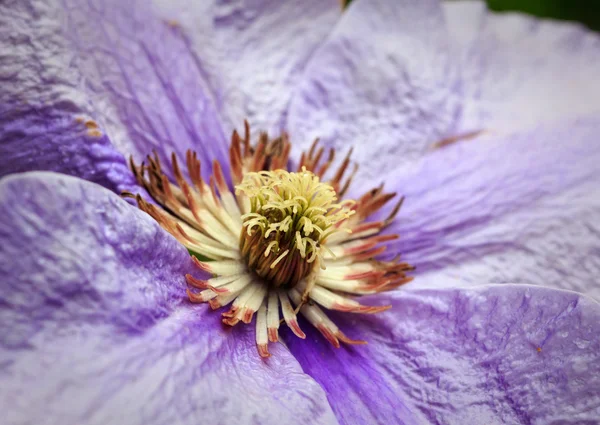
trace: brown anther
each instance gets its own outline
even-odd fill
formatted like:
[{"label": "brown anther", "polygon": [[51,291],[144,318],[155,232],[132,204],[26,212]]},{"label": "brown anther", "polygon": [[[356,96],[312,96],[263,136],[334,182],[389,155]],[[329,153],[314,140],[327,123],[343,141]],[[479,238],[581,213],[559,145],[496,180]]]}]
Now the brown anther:
[{"label": "brown anther", "polygon": [[350,162],[350,158],[352,154],[353,150],[353,148],[351,148],[348,152],[342,163],[335,174],[330,183],[338,193],[339,189],[340,182]]},{"label": "brown anther", "polygon": [[386,219],[385,218],[384,222],[386,226],[390,224],[396,216],[400,210],[403,204],[405,198],[406,197],[402,196],[397,203]]},{"label": "brown anther", "polygon": [[242,321],[247,324],[251,323],[253,315],[254,315],[255,311],[247,308],[245,309],[244,310],[242,316]]},{"label": "brown anther", "polygon": [[218,188],[220,193],[224,193],[228,191],[229,191],[229,189],[225,180],[221,166],[219,162],[215,160],[214,162],[213,160],[213,169],[214,177],[217,187]]},{"label": "brown anther", "polygon": [[222,319],[222,323],[232,327],[236,325],[240,322],[240,319],[236,317],[232,317],[230,318],[226,318]]},{"label": "brown anther", "polygon": [[201,303],[206,302],[206,301],[201,294],[197,294],[192,292],[188,289],[186,289],[186,292],[189,299],[192,303]]},{"label": "brown anther", "polygon": [[278,332],[277,328],[268,328],[268,337],[270,342],[275,343],[273,342],[278,342]]},{"label": "brown anther", "polygon": [[258,352],[261,357],[263,358],[267,358],[271,356],[271,355],[268,350],[268,345],[266,344],[258,344],[257,347]]},{"label": "brown anther", "polygon": [[187,283],[192,286],[199,289],[209,289],[210,285],[207,284],[207,281],[202,280],[194,278],[192,275],[188,274],[185,275],[186,281]]},{"label": "brown anther", "polygon": [[293,319],[288,324],[288,325],[294,334],[298,337],[302,339],[306,339],[306,334],[302,331],[298,324],[297,320]]},{"label": "brown anther", "polygon": [[340,344],[339,341],[334,333],[326,326],[322,324],[318,324],[317,328],[326,339],[336,348],[340,348]]},{"label": "brown anther", "polygon": [[358,165],[354,164],[353,170],[351,174],[347,179],[343,185],[339,192],[340,197],[345,195],[351,184],[358,170]]},{"label": "brown anther", "polygon": [[244,148],[244,157],[250,155],[250,149],[251,151],[250,142],[251,136],[249,124],[247,120],[244,120],[244,138],[243,142]]},{"label": "brown anther", "polygon": [[197,267],[203,271],[210,273],[212,273],[212,271],[210,267],[210,264],[205,262],[200,261],[197,257],[193,256],[192,255],[192,260]]},{"label": "brown anther", "polygon": [[208,301],[210,306],[212,310],[216,310],[222,307],[222,306],[218,300],[217,298],[214,298]]},{"label": "brown anther", "polygon": [[365,251],[355,255],[352,257],[354,262],[369,260],[381,254],[386,251],[387,247],[386,246],[382,246],[382,247],[375,248],[367,251]]},{"label": "brown anther", "polygon": [[239,309],[240,308],[234,307],[232,307],[229,311],[225,312],[222,313],[222,317],[228,318],[232,318],[235,317]]},{"label": "brown anther", "polygon": [[329,153],[327,161],[323,164],[319,170],[315,172],[315,174],[322,178],[329,168],[333,162],[335,158],[335,151],[332,147],[329,151]]},{"label": "brown anther", "polygon": [[265,151],[267,147],[268,137],[266,133],[261,133],[259,139],[258,145],[254,154],[254,158],[250,170],[253,171],[259,171],[263,170],[264,165],[266,161]]}]

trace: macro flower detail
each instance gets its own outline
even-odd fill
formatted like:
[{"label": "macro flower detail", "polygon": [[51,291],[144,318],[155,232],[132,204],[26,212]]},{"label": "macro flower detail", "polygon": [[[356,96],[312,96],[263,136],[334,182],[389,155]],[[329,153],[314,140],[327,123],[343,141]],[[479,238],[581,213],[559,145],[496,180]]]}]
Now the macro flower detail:
[{"label": "macro flower detail", "polygon": [[[0,3],[0,240],[0,407],[9,424],[153,425],[242,424],[388,425],[593,424],[600,418],[600,294],[599,275],[600,159],[600,36],[576,24],[488,12],[483,1],[355,0],[342,12],[338,0],[233,0],[229,1],[157,0],[10,0]],[[405,276],[415,278],[397,290],[362,295],[314,285],[367,306],[392,307],[376,314],[360,314],[325,308],[307,294],[306,306],[317,306],[346,336],[369,344],[334,347],[298,309],[289,292],[304,293],[303,282],[322,272],[320,254],[329,273],[341,260],[329,258],[335,239],[353,235],[336,231],[321,242],[318,227],[326,232],[353,221],[388,225],[362,240],[399,233],[400,238],[375,243],[369,250],[387,249],[375,259],[417,266]],[[216,312],[210,308],[223,294],[201,304],[190,303],[186,290],[198,297],[225,278],[197,267],[235,261],[266,293],[247,326],[236,313],[226,318],[236,299]],[[313,185],[336,197],[320,198],[321,208],[339,204],[354,214],[333,224],[299,210],[262,210],[269,203],[282,206],[270,185],[296,181],[305,167]],[[401,199],[391,198],[377,211],[359,211],[375,185],[381,203],[389,191],[407,197],[397,220],[385,222]],[[269,341],[269,299],[279,304],[279,326],[270,335],[281,342],[259,347],[268,358],[257,355],[256,337]],[[239,134],[239,154],[231,155],[231,134],[244,120],[270,136]],[[285,292],[305,339],[298,338],[286,323],[278,293]],[[289,214],[302,220],[299,246],[287,227]],[[281,268],[297,246],[296,255],[308,268]],[[121,193],[136,194],[161,223]],[[257,248],[243,255],[242,234]],[[187,274],[207,287],[198,289],[186,281]],[[352,147],[343,176],[333,181]],[[187,185],[195,206],[195,217],[184,189]]]},{"label": "macro flower detail", "polygon": [[224,323],[233,327],[240,322],[251,324],[256,313],[256,346],[261,357],[269,357],[268,342],[277,342],[280,323],[284,321],[294,334],[303,339],[307,337],[298,324],[297,314],[301,313],[334,347],[339,348],[341,343],[363,344],[367,341],[350,339],[327,315],[323,309],[353,313],[374,314],[392,307],[363,305],[354,299],[359,296],[378,293],[394,289],[413,279],[405,274],[414,268],[396,258],[387,262],[375,258],[386,250],[385,242],[397,239],[397,234],[380,234],[398,213],[403,201],[399,199],[385,220],[364,221],[395,197],[395,193],[385,193],[382,186],[370,190],[357,200],[338,200],[347,193],[357,168],[349,172],[351,150],[335,170],[335,150],[330,149],[325,159],[325,149],[315,140],[308,152],[303,153],[296,169],[287,170],[291,145],[286,134],[270,141],[266,133],[261,133],[256,147],[251,146],[250,128],[246,121],[243,140],[234,130],[229,151],[230,180],[236,186],[232,192],[219,162],[214,160],[208,184],[201,176],[201,164],[195,152],[187,151],[186,164],[191,183],[185,179],[176,156],[172,154],[172,170],[175,182],[170,181],[157,156],[147,156],[147,163],[136,165],[132,158],[130,165],[139,183],[162,208],[145,201],[140,195],[124,194],[136,198],[139,208],[149,214],[191,252],[213,261],[202,261],[193,255],[193,260],[200,270],[214,275],[205,281],[186,273],[188,298],[194,303],[209,303],[212,310],[231,305],[229,310],[222,313]]}]

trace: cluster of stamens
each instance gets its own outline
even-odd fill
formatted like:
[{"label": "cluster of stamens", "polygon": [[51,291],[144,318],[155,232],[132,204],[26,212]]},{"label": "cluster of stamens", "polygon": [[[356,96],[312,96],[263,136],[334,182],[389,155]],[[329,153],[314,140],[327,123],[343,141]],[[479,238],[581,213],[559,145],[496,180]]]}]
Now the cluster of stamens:
[{"label": "cluster of stamens", "polygon": [[338,204],[335,192],[330,185],[320,182],[320,178],[304,168],[299,172],[293,173],[283,170],[253,172],[246,174],[241,184],[236,187],[236,191],[245,194],[250,200],[250,212],[243,215],[243,229],[240,240],[240,249],[248,267],[267,282],[276,287],[282,286],[291,288],[310,273],[314,265],[322,263],[323,254],[328,248],[322,243],[331,235],[340,230],[335,225],[351,216],[354,212],[349,208],[354,202],[349,200]]},{"label": "cluster of stamens", "polygon": [[255,148],[251,146],[249,128],[246,122],[244,138],[234,131],[229,152],[231,183],[226,178],[220,163],[216,160],[208,182],[202,178],[201,165],[195,153],[188,151],[186,157],[188,180],[183,175],[176,156],[172,155],[172,179],[167,176],[156,154],[138,166],[131,160],[131,166],[137,179],[160,207],[145,201],[140,195],[135,196],[139,206],[193,253],[192,259],[201,271],[210,274],[205,280],[186,274],[189,300],[195,303],[209,303],[214,310],[230,304],[229,310],[222,313],[224,323],[233,326],[240,322],[251,323],[256,313],[256,341],[259,355],[269,357],[268,342],[278,342],[278,329],[283,321],[299,338],[306,338],[298,323],[297,314],[301,314],[338,348],[340,343],[361,344],[366,342],[347,337],[326,315],[322,308],[354,313],[377,313],[391,306],[365,306],[354,299],[359,296],[391,290],[411,280],[406,274],[413,267],[398,260],[380,261],[375,258],[387,249],[384,243],[397,238],[397,234],[379,234],[396,215],[402,203],[401,198],[385,220],[365,222],[366,218],[384,206],[395,194],[384,193],[381,185],[356,200],[338,201],[347,191],[356,169],[344,180],[350,161],[350,152],[335,172],[328,173],[336,155],[332,149],[324,160],[325,149],[315,141],[308,152],[302,154],[296,171],[287,170],[290,144],[286,134],[272,141],[262,132]]}]

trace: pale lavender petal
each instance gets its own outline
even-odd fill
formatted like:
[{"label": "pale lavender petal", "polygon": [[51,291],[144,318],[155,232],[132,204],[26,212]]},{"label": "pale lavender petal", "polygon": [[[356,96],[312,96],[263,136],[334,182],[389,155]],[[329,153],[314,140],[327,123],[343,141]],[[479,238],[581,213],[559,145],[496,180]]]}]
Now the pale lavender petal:
[{"label": "pale lavender petal", "polygon": [[450,40],[451,38],[455,60],[460,65],[461,83],[457,86],[463,105],[455,133],[483,129],[502,131],[525,128],[542,122],[600,113],[600,86],[597,81],[600,70],[600,36],[578,24],[551,20],[542,20],[521,14],[502,14],[487,12],[484,2],[454,2],[443,2]]},{"label": "pale lavender petal", "polygon": [[443,137],[454,121],[454,113],[458,111],[457,97],[451,95],[457,76],[450,57],[442,9],[436,0],[356,0],[351,4],[326,42],[315,54],[306,68],[304,78],[292,100],[287,123],[296,151],[306,148],[316,136],[342,152],[355,147],[355,158],[362,166],[358,176],[362,178],[373,178],[380,175],[382,169],[392,168],[422,155],[430,145]]},{"label": "pale lavender petal", "polygon": [[187,251],[144,213],[129,205],[114,194],[94,184],[63,175],[37,172],[7,177],[0,184],[0,321],[4,330],[0,333],[0,406],[6,423],[89,424],[125,423],[129,424],[324,423],[336,423],[323,390],[304,373],[288,351],[280,345],[273,347],[273,358],[265,362],[256,353],[252,326],[231,330],[222,326],[219,315],[202,306],[190,306],[185,300],[184,273],[193,270]]},{"label": "pale lavender petal", "polygon": [[227,154],[227,139],[214,105],[215,100],[207,81],[207,71],[194,51],[184,30],[165,16],[150,2],[143,0],[126,1],[114,0],[89,1],[65,0],[58,7],[57,15],[63,26],[63,36],[70,41],[70,63],[79,69],[84,78],[81,88],[92,101],[103,125],[117,148],[127,156],[133,155],[138,161],[155,149],[162,160],[168,160],[173,151],[180,159],[184,161],[186,149],[196,149],[204,165],[203,170],[206,174],[213,159],[223,160]]},{"label": "pale lavender petal", "polygon": [[347,315],[336,318],[350,336],[367,340],[369,345],[334,348],[311,328],[306,342],[289,337],[289,347],[306,371],[320,383],[329,394],[329,400],[341,424],[388,424],[392,423],[461,425],[468,424],[594,424],[600,416],[600,304],[578,293],[525,285],[491,285],[466,290],[452,289],[405,291],[373,299],[394,305],[391,310],[377,315],[348,319]]},{"label": "pale lavender petal", "polygon": [[110,137],[103,127],[96,128],[98,115],[81,88],[83,77],[79,69],[71,66],[72,53],[62,34],[62,28],[55,9],[43,4],[17,0],[0,3],[0,49],[2,55],[0,65],[0,177],[11,173],[33,170],[51,170],[82,177],[114,190],[128,189],[134,181],[122,155],[113,148]]},{"label": "pale lavender petal", "polygon": [[[141,1],[123,2],[115,0],[82,2],[65,0],[45,3],[26,1],[11,1],[1,6],[3,35],[1,40],[5,56],[0,70],[3,83],[0,89],[0,117],[1,127],[3,174],[16,171],[47,169],[65,172],[110,185],[119,180],[132,179],[122,155],[133,155],[138,161],[154,150],[166,161],[174,150],[182,160],[188,148],[196,149],[207,166],[213,159],[225,159],[227,139],[224,135],[202,67],[182,30],[158,14],[153,14],[153,6]],[[205,165],[204,173],[211,169]]]},{"label": "pale lavender petal", "polygon": [[226,131],[241,127],[246,117],[255,130],[281,130],[292,91],[300,79],[306,63],[335,25],[342,12],[339,0],[305,0],[301,1],[259,0],[247,0],[235,2],[180,0],[160,0],[162,15],[178,22],[205,70],[225,124]]},{"label": "pale lavender petal", "polygon": [[433,152],[421,161],[387,179],[388,186],[406,195],[406,201],[393,227],[402,237],[391,251],[403,253],[405,259],[417,266],[415,285],[450,283],[454,284],[490,282],[499,283],[508,282],[536,284],[579,291],[600,299],[600,287],[596,278],[600,273],[600,145],[600,119],[590,118],[546,126],[523,133],[508,135],[496,133],[470,141],[461,142]]}]

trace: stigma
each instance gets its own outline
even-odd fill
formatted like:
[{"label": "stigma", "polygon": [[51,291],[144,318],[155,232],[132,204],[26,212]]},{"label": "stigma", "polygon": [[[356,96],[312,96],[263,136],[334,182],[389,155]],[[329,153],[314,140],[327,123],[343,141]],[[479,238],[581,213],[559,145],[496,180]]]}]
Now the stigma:
[{"label": "stigma", "polygon": [[383,186],[376,187],[356,199],[344,199],[357,169],[349,172],[351,150],[334,170],[336,152],[331,149],[327,151],[315,141],[308,152],[303,153],[296,167],[289,167],[290,141],[285,133],[273,140],[261,132],[256,145],[252,147],[249,125],[245,123],[244,137],[233,131],[227,168],[215,159],[208,182],[202,177],[200,161],[194,152],[188,151],[185,160],[187,172],[185,177],[176,155],[172,154],[170,170],[163,167],[156,153],[138,166],[132,159],[130,165],[138,181],[157,204],[147,202],[139,195],[134,195],[139,206],[188,249],[196,266],[208,279],[186,274],[188,299],[193,303],[208,303],[212,309],[229,308],[222,312],[223,322],[230,326],[255,322],[257,351],[263,357],[269,357],[268,344],[279,341],[279,328],[284,323],[297,337],[306,338],[296,316],[301,315],[333,345],[367,343],[349,337],[327,316],[326,309],[350,313],[373,314],[389,309],[390,305],[372,306],[361,304],[358,300],[361,296],[392,290],[413,279],[406,274],[414,268],[396,258],[387,262],[377,259],[386,249],[386,243],[397,238],[397,234],[381,234],[399,212],[403,199],[398,199],[384,220],[367,221],[368,217],[388,204],[396,194],[383,192]]}]

